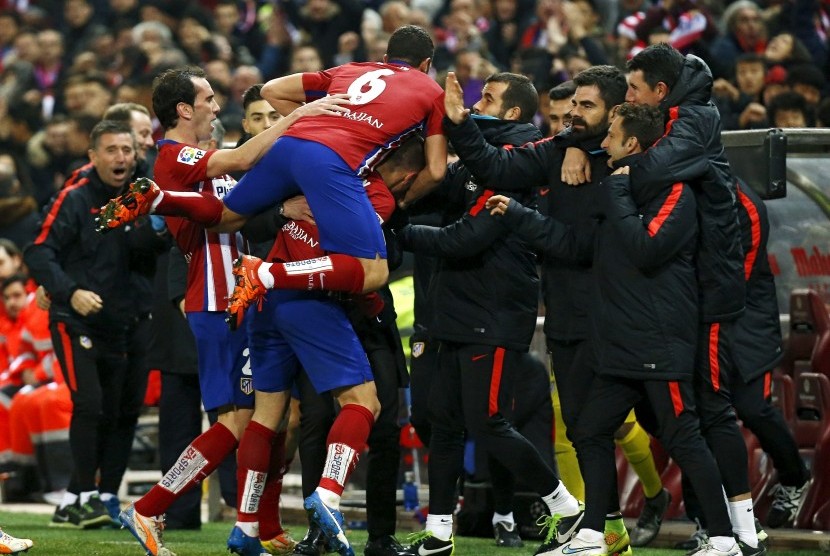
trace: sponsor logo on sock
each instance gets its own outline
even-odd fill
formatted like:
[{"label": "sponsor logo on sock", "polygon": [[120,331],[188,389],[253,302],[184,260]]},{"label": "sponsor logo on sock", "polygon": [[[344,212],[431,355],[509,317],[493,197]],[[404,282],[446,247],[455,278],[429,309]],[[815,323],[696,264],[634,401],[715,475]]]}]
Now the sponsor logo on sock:
[{"label": "sponsor logo on sock", "polygon": [[319,258],[311,259],[300,261],[282,263],[287,275],[299,275],[320,272],[333,271],[333,266],[330,257],[321,257]]},{"label": "sponsor logo on sock", "polygon": [[174,493],[178,492],[187,484],[200,473],[203,468],[207,465],[207,461],[201,453],[193,447],[189,446],[176,463],[164,476],[158,483],[160,486]]},{"label": "sponsor logo on sock", "polygon": [[260,501],[264,492],[264,488],[267,477],[267,473],[248,470],[246,476],[246,482],[243,490],[243,494],[240,505],[241,512],[250,514],[255,514],[258,510]]},{"label": "sponsor logo on sock", "polygon": [[333,443],[328,446],[326,465],[324,472],[323,477],[333,480],[340,486],[344,486],[346,478],[351,462],[354,460],[355,452],[352,448],[342,443]]}]

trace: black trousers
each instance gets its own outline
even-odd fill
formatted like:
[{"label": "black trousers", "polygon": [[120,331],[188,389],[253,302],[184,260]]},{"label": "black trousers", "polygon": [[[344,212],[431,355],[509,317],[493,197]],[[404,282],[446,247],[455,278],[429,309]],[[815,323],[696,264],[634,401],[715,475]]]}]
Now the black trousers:
[{"label": "black trousers", "polygon": [[410,338],[411,357],[410,362],[410,421],[424,446],[430,445],[432,431],[428,413],[429,399],[434,377],[438,370],[438,351],[439,341],[416,331]]},{"label": "black trousers", "polygon": [[132,322],[128,331],[128,367],[121,388],[121,395],[117,420],[110,429],[110,440],[106,451],[101,454],[99,492],[117,493],[127,467],[138,420],[142,409],[150,370],[149,365],[148,352],[154,332],[152,318],[144,317]]},{"label": "black trousers", "polygon": [[689,382],[643,381],[601,376],[595,378],[576,426],[575,446],[582,462],[586,493],[586,512],[581,526],[603,532],[606,512],[616,488],[616,475],[614,434],[621,425],[632,408],[636,408],[638,419],[654,423],[656,436],[688,477],[699,496],[713,536],[731,536],[731,525],[721,490],[721,482],[716,463],[700,433],[698,417],[695,411],[693,386]]},{"label": "black trousers", "polygon": [[[180,455],[185,449],[202,431],[201,393],[198,374],[178,374],[161,372],[162,385],[159,406],[159,453],[162,472],[167,472],[178,460]],[[198,529],[201,525],[201,502],[202,494],[200,488],[194,488],[183,494],[171,504],[166,513],[165,526],[172,529]]]},{"label": "black trousers", "polygon": [[[53,344],[65,381],[69,387],[73,405],[69,435],[74,467],[68,490],[73,493],[87,492],[97,490],[96,475],[105,460],[109,463],[113,457],[126,461],[132,441],[132,435],[128,444],[118,437],[122,397],[128,373],[128,363],[126,334],[105,338],[84,334],[61,322],[51,321],[50,328]],[[126,454],[114,456],[111,451],[126,450]]]},{"label": "black trousers", "polygon": [[488,345],[468,345],[442,341],[439,350],[439,372],[434,379],[429,401],[429,416],[432,426],[429,467],[430,513],[441,515],[451,514],[455,504],[455,488],[462,471],[465,429],[476,444],[477,449],[482,449],[515,477],[532,477],[535,489],[542,495],[550,494],[558,485],[559,479],[551,460],[546,461],[534,445],[518,432],[505,415],[510,416],[516,378],[524,353]]},{"label": "black trousers", "polygon": [[[381,342],[373,342],[374,347],[367,351],[381,408],[368,439],[367,474],[366,496],[367,528],[370,541],[386,535],[394,535],[396,528],[396,498],[400,459],[399,395],[401,386],[398,357],[393,349],[383,347]],[[298,380],[301,404],[299,452],[302,465],[303,497],[309,496],[319,483],[326,457],[326,440],[336,412],[333,396],[329,392],[317,394],[304,372]]]},{"label": "black trousers", "polygon": [[[771,458],[778,475],[781,485],[800,487],[809,479],[809,471],[801,458],[796,444],[791,432],[779,410],[770,403],[770,390],[771,372],[767,372],[747,382],[738,377],[730,379],[730,385],[734,407],[743,423],[758,438],[762,448]],[[683,494],[687,515],[692,519],[698,519],[706,529],[707,523],[701,509],[699,500],[684,476],[683,485]]]},{"label": "black trousers", "polygon": [[700,418],[701,432],[717,462],[725,491],[728,498],[749,492],[748,465],[748,458],[744,441],[737,423],[737,418],[733,407],[730,386],[739,373],[734,363],[733,341],[734,327],[728,323],[703,323],[698,338],[698,348],[695,365],[695,391],[697,407]]}]

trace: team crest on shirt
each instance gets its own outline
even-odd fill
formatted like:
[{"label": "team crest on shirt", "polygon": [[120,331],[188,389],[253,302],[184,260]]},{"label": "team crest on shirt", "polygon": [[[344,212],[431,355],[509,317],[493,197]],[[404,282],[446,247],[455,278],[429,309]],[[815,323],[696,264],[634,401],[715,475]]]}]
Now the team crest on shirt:
[{"label": "team crest on shirt", "polygon": [[425,342],[415,342],[412,346],[411,353],[412,357],[417,358],[421,356],[424,352],[425,346]]},{"label": "team crest on shirt", "polygon": [[465,184],[465,188],[469,191],[473,192],[477,190],[478,186],[474,181],[470,180]]},{"label": "team crest on shirt", "polygon": [[79,342],[82,347],[86,349],[91,349],[93,345],[92,340],[87,336],[83,336],[83,335],[79,337]]},{"label": "team crest on shirt", "polygon": [[190,165],[194,165],[206,154],[205,151],[189,146],[184,146],[180,151],[177,157],[177,161],[184,164]]},{"label": "team crest on shirt", "polygon": [[250,395],[253,391],[252,378],[248,377],[242,377],[240,380],[240,388],[242,392],[246,395]]}]

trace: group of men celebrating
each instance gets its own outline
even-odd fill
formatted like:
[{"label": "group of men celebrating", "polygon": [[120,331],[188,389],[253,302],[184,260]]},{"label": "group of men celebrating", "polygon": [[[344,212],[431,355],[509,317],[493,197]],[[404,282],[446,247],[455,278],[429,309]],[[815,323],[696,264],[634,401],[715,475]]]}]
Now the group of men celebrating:
[{"label": "group of men celebrating", "polygon": [[[230,551],[245,556],[281,551],[355,553],[345,534],[339,498],[358,459],[390,402],[379,399],[380,370],[390,358],[374,358],[359,323],[389,326],[389,300],[373,293],[387,282],[392,255],[398,247],[441,259],[432,287],[430,337],[438,343],[437,366],[414,414],[427,415],[430,428],[430,509],[424,532],[407,548],[394,541],[394,526],[370,533],[366,555],[452,555],[454,550],[453,525],[454,494],[463,464],[465,435],[488,455],[494,476],[531,478],[547,510],[546,535],[536,554],[629,554],[631,542],[620,517],[613,452],[614,439],[633,408],[641,425],[661,441],[693,488],[710,537],[693,552],[700,556],[756,555],[766,552],[756,533],[747,475],[746,454],[731,405],[736,322],[743,312],[746,270],[738,218],[737,187],[720,148],[718,111],[710,104],[711,74],[705,64],[666,45],[650,46],[630,61],[628,79],[618,67],[594,66],[575,76],[568,130],[543,140],[530,122],[539,102],[527,78],[506,72],[489,77],[471,115],[452,72],[443,91],[428,75],[433,45],[423,29],[406,25],[392,34],[384,63],[353,63],[316,73],[290,75],[264,84],[260,95],[285,116],[236,150],[201,150],[197,144],[209,137],[219,108],[203,73],[192,69],[168,71],[155,81],[153,107],[165,130],[153,181],[140,179],[100,209],[99,229],[109,231],[150,212],[167,217],[167,225],[189,262],[185,309],[199,347],[200,377],[206,409],[218,409],[219,420],[184,451],[177,466],[144,497],[121,512],[120,519],[150,555],[170,556],[159,515],[180,495],[194,487],[238,446],[238,519],[227,541]],[[547,312],[545,329],[563,415],[585,484],[584,507],[560,479],[555,462],[516,428],[512,411],[538,311],[537,253],[543,257],[542,283]],[[285,460],[285,432],[290,396],[302,368],[315,394],[330,393],[340,406],[320,450],[316,488],[303,485],[311,529],[297,546],[273,519]],[[441,226],[412,225],[392,213],[417,210],[419,198],[440,189],[454,202]],[[247,255],[242,231],[278,238],[265,260]],[[500,505],[494,518],[497,534],[516,530],[511,511]],[[447,167],[447,136],[461,159]],[[236,185],[227,173],[247,172]],[[519,205],[543,204],[543,213]]]}]

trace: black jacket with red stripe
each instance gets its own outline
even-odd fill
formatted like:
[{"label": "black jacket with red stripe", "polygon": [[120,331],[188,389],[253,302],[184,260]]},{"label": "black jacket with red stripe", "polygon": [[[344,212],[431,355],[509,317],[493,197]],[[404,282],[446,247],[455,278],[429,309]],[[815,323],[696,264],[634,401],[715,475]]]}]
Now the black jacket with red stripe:
[{"label": "black jacket with red stripe", "polygon": [[[598,190],[596,213],[599,223],[593,248],[592,286],[594,301],[589,317],[591,325],[591,343],[597,354],[600,374],[650,380],[688,380],[692,375],[697,333],[698,303],[694,263],[697,235],[696,197],[686,184],[643,185],[632,183],[627,175],[612,175],[603,180]],[[505,217],[516,232],[550,255],[564,257],[577,256],[586,249],[578,243],[585,236],[576,226],[563,223],[512,203]],[[621,161],[622,165],[635,163],[638,154]]]},{"label": "black jacket with red stripe", "polygon": [[[50,320],[67,323],[79,333],[116,337],[124,332],[128,319],[134,316],[132,293],[130,286],[130,243],[136,238],[124,228],[119,228],[102,235],[95,231],[95,220],[101,207],[120,192],[102,183],[94,169],[60,191],[45,208],[39,236],[24,252],[25,261],[34,279],[48,291],[51,297]],[[99,313],[83,317],[71,308],[70,298],[77,289],[91,290],[101,296],[104,306]]]},{"label": "black jacket with red stripe", "polygon": [[756,192],[749,187],[741,184],[738,189],[739,217],[744,255],[744,274],[746,281],[746,311],[734,324],[734,337],[735,343],[733,352],[735,363],[742,379],[747,382],[773,369],[780,361],[783,355],[779,312],[774,277],[770,267],[767,251],[767,244],[769,233],[769,222],[765,205]]},{"label": "black jacket with red stripe", "polygon": [[[580,226],[582,233],[593,235],[591,228],[595,221],[590,215],[596,203],[596,191],[602,178],[608,175],[607,154],[600,147],[604,134],[579,141],[561,136],[542,140],[509,150],[495,148],[487,144],[471,122],[466,121],[456,125],[445,118],[444,126],[453,145],[466,165],[485,187],[508,192],[511,196],[516,192],[533,188],[539,193],[539,211],[561,222]],[[591,286],[591,260],[562,258],[549,253],[543,259],[542,285],[546,312],[544,329],[546,337],[565,341],[585,340],[589,335],[588,315],[592,304]],[[588,153],[592,171],[592,181],[579,187],[569,186],[560,180],[564,146],[578,146]]]},{"label": "black jacket with red stripe", "polygon": [[696,262],[699,287],[701,319],[705,322],[733,321],[744,311],[745,287],[743,273],[743,257],[737,211],[736,186],[721,141],[721,122],[718,110],[711,102],[712,74],[704,62],[693,55],[688,55],[676,84],[660,105],[668,112],[667,134],[646,152],[631,169],[632,180],[641,184],[658,185],[665,180],[688,183],[693,187],[698,205],[699,245]]},{"label": "black jacket with red stripe", "polygon": [[[439,257],[438,269],[430,285],[431,308],[430,335],[437,339],[469,344],[495,345],[514,350],[527,351],[535,329],[539,292],[536,257],[524,242],[510,232],[502,218],[491,216],[483,204],[495,192],[482,186],[465,164],[455,163],[449,166],[444,182],[439,186],[453,191],[447,198],[458,198],[465,210],[461,218],[443,227],[408,225],[397,234],[405,249]],[[479,127],[488,143],[497,147],[513,146],[540,139],[541,134],[533,124],[491,119],[475,118],[472,124]],[[526,202],[532,202],[532,193],[529,187],[520,196]]]}]

